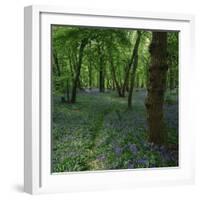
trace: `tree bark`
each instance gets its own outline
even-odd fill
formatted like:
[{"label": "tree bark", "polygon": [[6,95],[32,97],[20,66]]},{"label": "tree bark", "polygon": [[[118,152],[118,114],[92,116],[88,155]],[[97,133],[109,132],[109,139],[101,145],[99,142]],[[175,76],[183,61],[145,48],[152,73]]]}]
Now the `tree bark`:
[{"label": "tree bark", "polygon": [[70,89],[69,80],[68,78],[66,84],[66,89],[67,101],[69,104],[70,100]]},{"label": "tree bark", "polygon": [[58,61],[57,53],[55,52],[53,52],[53,56],[56,67],[57,71],[57,75],[60,77],[61,76],[61,72],[60,67]]},{"label": "tree bark", "polygon": [[172,67],[172,65],[169,70],[169,86],[170,90],[173,90],[174,88],[174,75]]},{"label": "tree bark", "polygon": [[99,44],[98,48],[99,56],[99,92],[104,92],[105,90],[105,82],[104,78],[105,80],[104,73],[104,68],[103,63],[104,65],[103,61],[102,48]]},{"label": "tree bark", "polygon": [[109,49],[109,56],[111,71],[113,79],[113,90],[115,90],[115,85],[119,96],[120,97],[122,97],[121,90],[119,83],[117,80],[116,76],[115,67],[113,61],[111,49]]},{"label": "tree bark", "polygon": [[[126,97],[125,96],[125,92],[128,87],[129,90],[128,84],[129,86],[129,76],[131,68],[133,64],[134,59],[137,53],[137,50],[139,49],[136,48],[138,44],[139,47],[139,44],[136,40],[136,42],[133,49],[130,61],[129,61],[125,74],[124,83],[122,89],[122,96]],[[141,33],[140,31],[136,32],[141,34]],[[139,38],[138,38],[139,40],[141,39]]]},{"label": "tree bark", "polygon": [[132,57],[133,61],[131,68],[131,74],[130,78],[131,78],[129,93],[128,98],[128,108],[131,108],[132,106],[132,97],[134,85],[135,79],[135,75],[138,63],[138,53],[139,47],[141,36],[141,32],[139,31],[137,31],[137,37],[134,49],[134,54],[133,52],[134,57],[133,58]]},{"label": "tree bark", "polygon": [[[127,87],[129,91],[129,85],[128,87],[129,84],[128,85],[129,81],[129,77],[131,66],[132,64],[132,60],[131,60],[131,61],[128,65],[128,66],[125,73],[124,83],[122,88],[122,92],[121,92],[123,97],[125,97],[125,93],[127,89]],[[131,57],[132,58],[130,59],[134,59],[133,58],[133,54]]]},{"label": "tree bark", "polygon": [[72,62],[71,57],[69,54],[69,63],[71,76],[71,79],[74,80],[74,71]]},{"label": "tree bark", "polygon": [[104,92],[105,90],[105,86],[104,83],[105,85],[104,76],[104,70],[102,65],[100,65],[99,74],[99,90],[100,92]]},{"label": "tree bark", "polygon": [[153,32],[153,36],[152,41],[150,46],[151,62],[150,66],[149,67],[149,77],[148,92],[146,102],[147,115],[147,119],[149,131],[149,141],[153,143],[158,145],[162,145],[166,143],[167,137],[167,133],[165,129],[164,121],[163,116],[163,112],[164,94],[166,89],[166,85],[167,69],[168,69],[167,62],[167,33],[165,32]]},{"label": "tree bark", "polygon": [[112,89],[114,92],[115,88],[115,82],[116,81],[112,80]]},{"label": "tree bark", "polygon": [[88,69],[88,77],[89,81],[88,79],[89,83],[89,88],[91,91],[92,87],[92,66],[91,57],[89,62]]},{"label": "tree bark", "polygon": [[134,61],[131,74],[131,79],[129,92],[128,99],[128,108],[131,108],[132,106],[132,97],[134,85],[135,79],[135,74],[138,63],[138,55],[136,55]]},{"label": "tree bark", "polygon": [[76,96],[78,83],[80,76],[80,72],[82,63],[83,53],[85,47],[87,43],[87,40],[82,40],[80,45],[79,52],[79,57],[77,66],[76,71],[76,73],[72,89],[71,102],[71,103],[75,103],[76,101]]},{"label": "tree bark", "polygon": [[77,83],[77,88],[80,90],[82,90],[81,78],[79,74],[79,77]]}]

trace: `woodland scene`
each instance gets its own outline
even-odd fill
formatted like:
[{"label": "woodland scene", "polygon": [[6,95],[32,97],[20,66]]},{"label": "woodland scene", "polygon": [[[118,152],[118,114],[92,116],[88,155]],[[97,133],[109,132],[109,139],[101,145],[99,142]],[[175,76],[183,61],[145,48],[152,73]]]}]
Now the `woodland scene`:
[{"label": "woodland scene", "polygon": [[170,31],[160,31],[114,28],[87,27],[52,25],[51,30],[51,80],[52,88],[51,92],[52,116],[52,131],[51,160],[52,172],[61,172],[129,169],[144,168],[177,167],[179,158],[178,143],[179,139],[178,128],[178,94],[179,82],[178,57],[179,53],[178,48],[179,33]]}]

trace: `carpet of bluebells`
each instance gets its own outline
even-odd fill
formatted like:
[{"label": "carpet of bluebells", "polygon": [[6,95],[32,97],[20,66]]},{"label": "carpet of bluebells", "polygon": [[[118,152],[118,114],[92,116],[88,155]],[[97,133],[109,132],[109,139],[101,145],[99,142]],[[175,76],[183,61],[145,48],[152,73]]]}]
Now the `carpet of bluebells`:
[{"label": "carpet of bluebells", "polygon": [[170,167],[178,165],[178,103],[176,94],[167,94],[164,109],[165,121],[168,133],[168,147],[154,145],[148,142],[147,137],[147,133],[146,110],[144,104],[146,94],[145,90],[134,91],[133,98],[133,109],[127,109],[127,99],[118,97],[115,92],[110,92],[100,93],[96,91],[92,91],[78,92],[77,104],[72,104],[62,103],[59,96],[53,96],[52,154],[52,172],[61,172],[93,170],[128,169],[141,168]]}]

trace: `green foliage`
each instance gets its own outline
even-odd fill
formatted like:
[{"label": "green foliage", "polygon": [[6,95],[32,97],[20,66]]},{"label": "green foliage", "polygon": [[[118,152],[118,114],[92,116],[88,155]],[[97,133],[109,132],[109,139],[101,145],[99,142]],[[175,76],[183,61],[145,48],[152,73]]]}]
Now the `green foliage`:
[{"label": "green foliage", "polygon": [[[104,73],[104,77],[108,83],[106,87],[111,87],[111,81],[114,81],[110,66],[110,50],[112,50],[112,54],[116,75],[120,85],[123,83],[127,66],[130,61],[132,51],[136,38],[136,31],[132,30],[116,29],[76,27],[62,26],[52,26],[52,48],[55,55],[57,55],[58,61],[60,68],[61,74],[64,74],[63,78],[58,78],[62,83],[64,77],[72,83],[75,74],[78,60],[78,49],[82,40],[87,40],[87,44],[84,53],[84,57],[81,72],[81,83],[85,89],[90,87],[97,88],[99,87],[99,79],[98,75],[99,71],[99,61],[100,53],[103,58]],[[145,88],[148,83],[148,66],[150,62],[149,46],[152,36],[152,32],[148,31],[142,31],[142,36],[139,51],[139,57],[137,70],[136,72],[135,87],[140,87]],[[176,88],[178,83],[178,32],[168,32],[168,62],[169,68],[167,78],[167,87]],[[55,63],[53,66],[53,77],[58,76],[58,75]],[[65,90],[65,88],[55,87],[60,92]],[[92,85],[89,84],[91,78]],[[101,52],[97,49],[102,48]],[[65,87],[65,84],[60,84],[64,87]],[[69,87],[73,87],[71,83]],[[88,74],[90,70],[91,75]]]}]

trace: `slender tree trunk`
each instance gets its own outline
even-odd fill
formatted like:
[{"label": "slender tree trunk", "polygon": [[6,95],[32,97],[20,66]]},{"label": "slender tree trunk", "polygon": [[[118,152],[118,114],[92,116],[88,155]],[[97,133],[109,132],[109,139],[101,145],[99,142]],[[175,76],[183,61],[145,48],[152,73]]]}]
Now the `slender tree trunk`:
[{"label": "slender tree trunk", "polygon": [[126,70],[125,74],[124,83],[122,89],[122,96],[125,97],[125,93],[128,87],[128,91],[129,89],[129,76],[132,63],[132,60],[131,63],[130,62]]},{"label": "slender tree trunk", "polygon": [[148,70],[149,62],[150,61],[146,60],[145,65],[145,70],[144,68],[145,72],[145,87],[146,89],[149,83],[149,75]]},{"label": "slender tree trunk", "polygon": [[172,67],[169,69],[169,86],[170,90],[173,90],[174,88],[174,75]]},{"label": "slender tree trunk", "polygon": [[115,89],[115,85],[119,96],[120,97],[122,97],[121,90],[120,86],[117,80],[116,75],[115,69],[112,56],[111,50],[110,48],[109,52],[110,50],[109,55],[110,53],[109,57],[110,61],[111,71],[113,78],[113,89]]},{"label": "slender tree trunk", "polygon": [[90,91],[92,88],[92,67],[91,60],[89,61],[88,72],[89,86]]},{"label": "slender tree trunk", "polygon": [[104,78],[105,80],[104,73],[104,68],[103,64],[104,66],[102,51],[102,46],[99,45],[98,47],[99,57],[99,92],[104,92],[105,90],[105,82]]},{"label": "slender tree trunk", "polygon": [[69,104],[70,100],[70,90],[69,79],[67,79],[66,88],[67,101]]},{"label": "slender tree trunk", "polygon": [[131,73],[131,79],[129,92],[128,99],[128,108],[131,108],[132,106],[132,97],[134,85],[135,79],[135,74],[138,63],[138,55],[136,55],[134,61]]},{"label": "slender tree trunk", "polygon": [[139,83],[138,74],[133,75],[135,76],[134,80],[135,79],[134,83],[134,87],[137,88],[139,87]]},{"label": "slender tree trunk", "polygon": [[[53,61],[56,67],[56,71],[58,76],[60,77],[61,75],[61,71],[60,66],[58,60],[57,54],[55,50],[53,53]],[[62,97],[61,95],[61,102],[63,103],[67,102],[65,100],[64,93]],[[61,87],[64,87],[63,83],[61,81],[60,85],[61,83]]]},{"label": "slender tree trunk", "polygon": [[87,43],[87,40],[82,40],[81,45],[80,43],[79,53],[79,57],[77,66],[76,71],[76,73],[72,89],[71,102],[71,103],[75,103],[76,101],[76,95],[78,83],[80,76],[80,72],[82,63],[83,53],[85,47]]},{"label": "slender tree trunk", "polygon": [[[125,98],[125,92],[128,87],[129,90],[129,76],[131,68],[133,64],[134,57],[136,56],[137,50],[136,46],[140,44],[136,44],[138,43],[136,42],[133,49],[130,61],[129,62],[125,73],[124,82],[122,89],[122,94]],[[138,30],[137,34],[139,32]]]},{"label": "slender tree trunk", "polygon": [[82,90],[81,79],[79,74],[79,77],[77,83],[77,88],[80,90]]},{"label": "slender tree trunk", "polygon": [[141,87],[142,88],[144,88],[144,80],[142,78]]},{"label": "slender tree trunk", "polygon": [[138,53],[139,47],[141,36],[141,32],[139,31],[137,31],[137,38],[135,43],[134,52],[133,63],[131,67],[131,74],[130,78],[131,78],[130,82],[130,86],[128,98],[128,108],[131,108],[132,106],[132,97],[134,85],[135,79],[135,75],[138,63]]},{"label": "slender tree trunk", "polygon": [[57,71],[57,75],[60,76],[61,76],[61,72],[60,67],[58,61],[57,53],[55,52],[54,51],[53,56],[56,67]]},{"label": "slender tree trunk", "polygon": [[116,81],[112,80],[112,89],[114,92],[115,88],[115,82]]},{"label": "slender tree trunk", "polygon": [[122,97],[121,90],[120,86],[116,78],[116,76],[114,66],[112,67],[113,79],[114,79],[113,84],[114,82],[113,87],[115,91],[115,85],[119,96],[120,97]]},{"label": "slender tree trunk", "polygon": [[107,80],[107,89],[111,89],[110,81],[107,77],[106,82]]},{"label": "slender tree trunk", "polygon": [[105,86],[104,83],[105,85],[104,76],[104,70],[102,65],[101,64],[99,71],[99,90],[100,92],[104,92],[105,90]]},{"label": "slender tree trunk", "polygon": [[168,66],[167,65],[167,33],[165,32],[153,32],[153,36],[152,41],[150,46],[151,62],[150,66],[149,67],[149,77],[148,92],[146,101],[147,115],[147,119],[149,130],[149,141],[154,143],[155,144],[161,145],[165,143],[167,138],[167,134],[165,130],[163,115],[163,111],[164,95],[166,87],[166,79]]},{"label": "slender tree trunk", "polygon": [[[125,87],[126,92],[129,92],[130,88],[129,87],[129,83],[128,85],[129,81],[129,77],[128,75],[127,83]],[[125,97],[125,93],[124,91],[124,95]]]},{"label": "slender tree trunk", "polygon": [[71,79],[74,80],[74,73],[73,66],[70,54],[69,57],[69,65],[70,69]]}]

